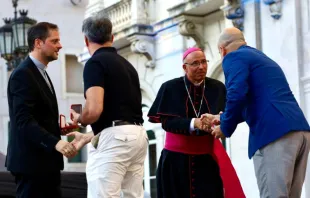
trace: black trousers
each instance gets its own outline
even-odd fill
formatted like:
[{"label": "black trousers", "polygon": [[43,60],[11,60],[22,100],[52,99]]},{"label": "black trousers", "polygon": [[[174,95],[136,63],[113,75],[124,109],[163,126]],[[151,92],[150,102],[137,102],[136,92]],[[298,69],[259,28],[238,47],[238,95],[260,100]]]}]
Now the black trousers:
[{"label": "black trousers", "polygon": [[161,155],[157,171],[157,198],[224,198],[223,187],[222,179],[221,179],[218,165],[211,155],[203,154],[205,155],[190,155],[169,151],[164,149],[161,154]]},{"label": "black trousers", "polygon": [[60,186],[61,182],[61,178],[60,171],[59,172],[49,173],[45,173],[33,175],[30,175],[18,173],[11,173],[15,176],[16,190],[16,198],[61,198],[61,190]]}]

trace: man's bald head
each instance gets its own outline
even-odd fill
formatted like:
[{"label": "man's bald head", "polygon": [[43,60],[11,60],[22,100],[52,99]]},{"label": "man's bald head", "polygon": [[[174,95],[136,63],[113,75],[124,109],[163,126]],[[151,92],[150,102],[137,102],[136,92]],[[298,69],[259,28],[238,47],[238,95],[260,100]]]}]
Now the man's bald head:
[{"label": "man's bald head", "polygon": [[238,29],[233,27],[231,28],[226,28],[221,34],[218,43],[219,46],[225,47],[231,43],[235,42],[239,42],[241,41],[245,42],[244,36],[242,32]]},{"label": "man's bald head", "polygon": [[225,52],[224,55],[225,56],[228,53],[236,50],[241,46],[246,44],[244,36],[242,32],[238,29],[234,27],[230,28],[226,28],[221,34],[218,43],[218,47],[220,50],[225,49],[225,51],[227,51],[227,53]]}]

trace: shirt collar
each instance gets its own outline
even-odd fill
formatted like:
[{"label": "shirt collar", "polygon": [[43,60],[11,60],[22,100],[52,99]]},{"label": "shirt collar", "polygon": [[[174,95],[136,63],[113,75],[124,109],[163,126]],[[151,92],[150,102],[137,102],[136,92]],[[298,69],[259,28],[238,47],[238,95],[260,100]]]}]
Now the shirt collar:
[{"label": "shirt collar", "polygon": [[40,69],[45,71],[47,67],[46,65],[45,65],[35,58],[33,56],[29,55],[30,59],[33,61],[37,68],[38,67]]},{"label": "shirt collar", "polygon": [[247,47],[247,45],[245,44],[243,45],[242,45],[237,49],[241,49]]},{"label": "shirt collar", "polygon": [[204,83],[203,84],[204,80],[203,79],[200,83],[196,84],[193,84],[188,78],[186,74],[185,75],[185,79],[187,86],[191,86],[192,85],[196,87],[201,87]]},{"label": "shirt collar", "polygon": [[117,53],[117,50],[113,47],[102,47],[98,49],[94,52],[93,56],[94,55],[101,52],[112,52]]}]

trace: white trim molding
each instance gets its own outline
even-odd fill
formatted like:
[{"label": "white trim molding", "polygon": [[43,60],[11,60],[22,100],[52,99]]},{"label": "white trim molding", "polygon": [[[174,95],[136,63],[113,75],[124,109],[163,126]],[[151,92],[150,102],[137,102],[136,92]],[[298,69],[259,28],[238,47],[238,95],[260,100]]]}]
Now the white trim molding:
[{"label": "white trim molding", "polygon": [[8,116],[4,116],[2,117],[3,135],[3,142],[1,150],[2,153],[6,155],[7,151],[8,142],[9,138],[8,123],[10,120]]},{"label": "white trim molding", "polygon": [[[68,93],[66,87],[67,87],[66,78],[66,55],[74,55],[76,56],[78,60],[77,61],[82,63],[83,65],[83,62],[79,61],[80,51],[80,49],[72,49],[74,48],[70,49],[63,50],[59,57],[59,59],[61,62],[61,98],[64,99],[75,97],[79,98],[82,97],[82,98],[84,97],[83,93]],[[82,79],[82,76],[81,77]]]},{"label": "white trim molding", "polygon": [[309,93],[310,91],[310,76],[306,76],[301,78],[301,83],[302,81],[304,93]]}]

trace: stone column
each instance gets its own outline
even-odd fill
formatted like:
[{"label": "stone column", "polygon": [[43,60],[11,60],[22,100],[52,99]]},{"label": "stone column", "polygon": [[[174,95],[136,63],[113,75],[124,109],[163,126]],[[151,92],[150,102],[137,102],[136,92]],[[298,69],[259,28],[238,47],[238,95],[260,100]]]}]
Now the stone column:
[{"label": "stone column", "polygon": [[131,23],[132,25],[137,24],[148,24],[148,17],[147,6],[147,2],[144,0],[131,0]]}]

